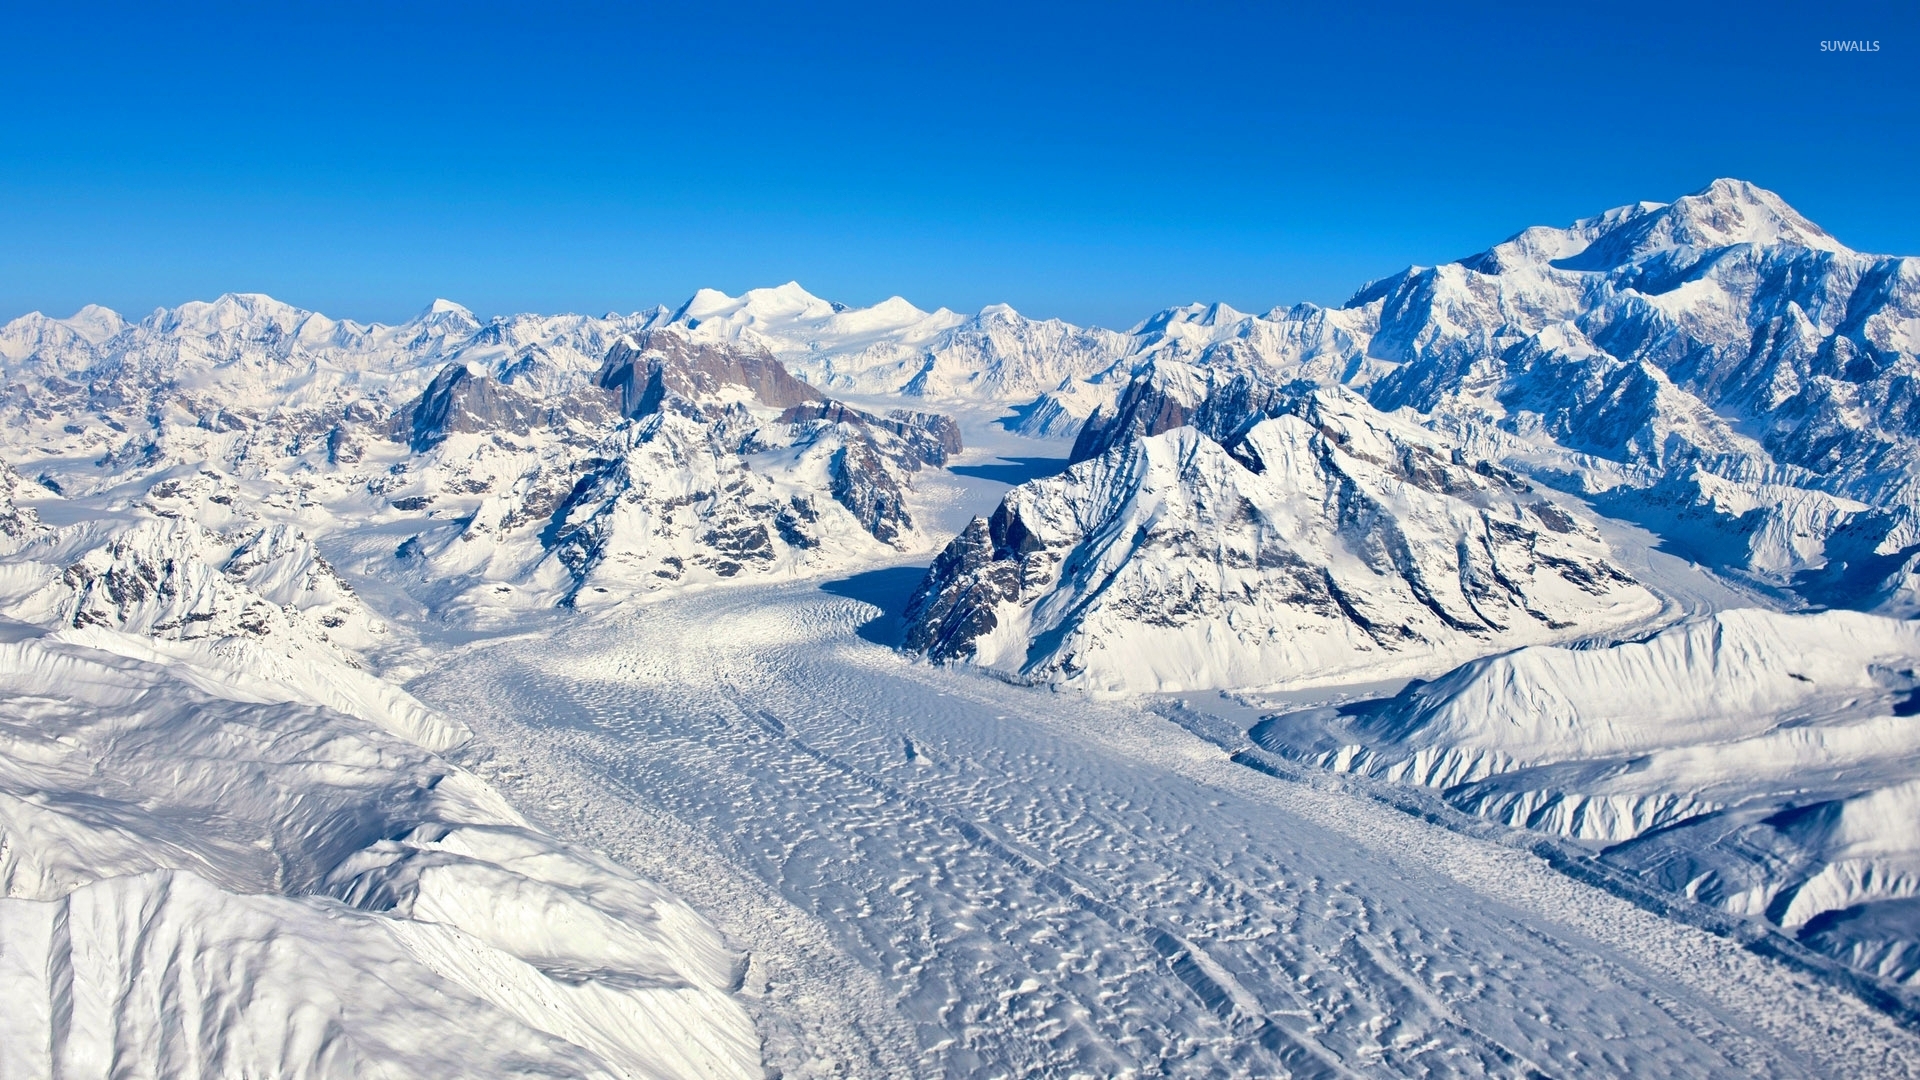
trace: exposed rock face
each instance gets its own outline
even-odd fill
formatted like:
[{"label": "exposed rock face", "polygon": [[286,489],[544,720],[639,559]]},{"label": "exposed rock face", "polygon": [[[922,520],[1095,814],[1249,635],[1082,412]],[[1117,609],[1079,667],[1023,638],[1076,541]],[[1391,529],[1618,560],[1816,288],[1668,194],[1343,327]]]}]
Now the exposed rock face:
[{"label": "exposed rock face", "polygon": [[670,395],[688,401],[738,399],[734,394],[770,407],[785,408],[820,399],[821,393],[791,375],[782,363],[763,350],[691,341],[680,332],[669,330],[648,331],[616,343],[608,353],[598,378],[599,385],[620,395],[621,413],[630,417],[646,416],[658,410]]},{"label": "exposed rock face", "polygon": [[1157,435],[1181,426],[1191,426],[1224,445],[1234,446],[1257,421],[1287,411],[1315,388],[1313,383],[1301,380],[1276,385],[1257,372],[1211,367],[1195,371],[1176,368],[1132,380],[1110,410],[1098,410],[1087,420],[1075,442],[1070,459],[1076,462],[1096,457],[1133,440]]},{"label": "exposed rock face", "polygon": [[24,492],[30,491],[34,487],[6,463],[0,461],[0,555],[9,553],[21,544],[44,531],[37,514],[31,507],[20,506],[16,500]]},{"label": "exposed rock face", "polygon": [[1465,463],[1417,427],[1382,416],[1351,395],[1319,390],[1293,400],[1279,415],[1253,423],[1226,448],[1191,425],[1119,446],[1060,475],[1014,489],[990,521],[972,526],[942,554],[910,605],[911,646],[937,659],[960,658],[1019,677],[1113,691],[1257,685],[1358,672],[1431,672],[1498,647],[1633,623],[1657,613],[1659,601],[1609,561],[1606,545],[1578,512],[1557,506],[1505,469]]},{"label": "exposed rock face", "polygon": [[908,628],[904,648],[939,661],[974,657],[978,640],[992,633],[1000,625],[996,611],[1004,604],[1018,602],[1026,586],[1027,555],[1039,548],[1015,519],[1005,503],[988,519],[975,518],[938,556],[904,612]]},{"label": "exposed rock face", "polygon": [[[475,375],[464,363],[449,363],[410,407],[401,411],[396,426],[415,452],[428,450],[452,433],[481,433],[499,431],[524,436],[542,419],[542,410],[514,390],[485,374]],[[338,461],[338,445],[346,443],[344,437],[337,441],[329,432],[329,453]]]},{"label": "exposed rock face", "polygon": [[849,510],[865,529],[883,542],[891,543],[898,539],[903,527],[911,528],[902,486],[886,471],[871,442],[857,441],[842,446],[834,452],[829,465],[830,491],[834,499]]}]

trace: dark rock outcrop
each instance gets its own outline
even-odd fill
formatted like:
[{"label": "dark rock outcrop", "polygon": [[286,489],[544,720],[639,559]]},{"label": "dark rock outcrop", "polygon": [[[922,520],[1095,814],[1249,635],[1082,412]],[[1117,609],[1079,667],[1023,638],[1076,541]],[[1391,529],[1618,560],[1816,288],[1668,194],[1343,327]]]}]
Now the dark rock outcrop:
[{"label": "dark rock outcrop", "polygon": [[621,413],[632,418],[656,413],[669,398],[676,398],[693,408],[730,386],[747,389],[760,404],[783,409],[822,399],[820,392],[792,375],[779,360],[763,350],[749,350],[737,346],[696,343],[675,332],[659,329],[620,340],[608,353],[598,377],[598,386],[619,394]]},{"label": "dark rock outcrop", "polygon": [[453,433],[480,433],[505,431],[524,436],[545,419],[544,410],[509,387],[484,374],[475,374],[462,363],[449,363],[418,398],[396,416],[395,439],[405,439],[416,453],[432,448]]},{"label": "dark rock outcrop", "polygon": [[975,640],[996,628],[995,605],[1019,596],[1023,574],[1017,540],[1023,535],[1004,503],[995,513],[991,522],[977,517],[940,553],[905,609],[906,649],[940,662],[973,654]]}]

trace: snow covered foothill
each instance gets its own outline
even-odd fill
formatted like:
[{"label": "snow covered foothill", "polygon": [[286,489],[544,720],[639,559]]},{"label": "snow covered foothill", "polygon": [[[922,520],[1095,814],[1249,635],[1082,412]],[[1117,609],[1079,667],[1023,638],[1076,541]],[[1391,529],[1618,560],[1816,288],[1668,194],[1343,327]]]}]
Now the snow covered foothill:
[{"label": "snow covered foothill", "polygon": [[[7,463],[0,461],[0,555],[7,555],[44,533],[45,529],[36,511],[30,506],[20,505],[20,497],[30,491],[29,483]],[[32,494],[45,495],[47,491],[43,489]]]},{"label": "snow covered foothill", "polygon": [[1438,788],[1451,804],[1509,825],[1540,830],[1596,846],[1612,862],[1691,898],[1811,934],[1815,946],[1843,957],[1872,956],[1880,975],[1914,981],[1909,927],[1890,940],[1862,940],[1835,929],[1886,926],[1867,916],[1876,904],[1910,901],[1920,888],[1920,627],[1855,611],[1800,614],[1735,609],[1691,620],[1639,641],[1598,648],[1531,647],[1480,660],[1378,702],[1269,717],[1252,734],[1267,749],[1336,770]]},{"label": "snow covered foothill", "polygon": [[[121,521],[102,519],[56,529],[39,527],[13,553],[0,557],[0,616],[50,629],[62,638],[153,662],[177,662],[187,669],[244,689],[253,701],[299,701],[346,712],[426,747],[446,750],[467,738],[462,725],[427,709],[403,691],[366,670],[366,653],[392,644],[387,622],[372,612],[299,530],[284,523],[265,524],[216,504],[209,515],[228,524],[230,531],[210,530],[177,510],[180,482],[165,479],[151,489],[141,511]],[[191,478],[219,492],[203,474]]]},{"label": "snow covered foothill", "polygon": [[478,779],[366,721],[312,705],[262,701],[252,687],[171,657],[138,658],[139,644],[102,650],[104,629],[82,643],[10,622],[0,665],[0,975],[11,1003],[0,1019],[0,1067],[7,1075],[206,1074],[343,1075],[397,1068],[424,1074],[580,1076],[759,1076],[758,1035],[732,995],[739,961],[706,923],[682,904],[610,863],[539,833]]}]

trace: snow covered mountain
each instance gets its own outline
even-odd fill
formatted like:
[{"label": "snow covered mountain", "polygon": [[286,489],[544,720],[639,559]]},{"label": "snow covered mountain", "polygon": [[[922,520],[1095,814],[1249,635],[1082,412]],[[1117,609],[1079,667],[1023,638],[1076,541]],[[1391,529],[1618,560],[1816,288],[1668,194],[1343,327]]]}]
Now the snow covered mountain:
[{"label": "snow covered mountain", "polygon": [[1177,309],[1135,330],[1141,346],[1115,367],[1034,403],[1026,416],[1064,416],[1093,403],[1063,475],[1022,485],[942,552],[909,607],[909,648],[1024,680],[1112,691],[1309,686],[1431,676],[1386,701],[1272,717],[1252,733],[1264,747],[1323,767],[1438,788],[1459,809],[1588,844],[1658,887],[1782,926],[1813,947],[1898,982],[1920,979],[1911,915],[1916,902],[1914,648],[1909,624],[1864,613],[1721,612],[1639,640],[1684,610],[1658,580],[1636,581],[1614,548],[1621,520],[1651,531],[1654,542],[1787,609],[1851,608],[1905,617],[1916,610],[1915,439],[1907,397],[1920,354],[1920,260],[1855,254],[1762,189],[1724,180],[1674,203],[1627,206],[1561,229],[1532,228],[1478,256],[1373,282],[1336,312],[1306,306],[1256,317],[1215,309]]},{"label": "snow covered mountain", "polygon": [[1606,513],[1651,527],[1697,559],[1817,603],[1911,611],[1916,448],[1909,383],[1920,353],[1920,260],[1853,253],[1770,193],[1741,181],[1721,180],[1672,204],[1640,203],[1557,228],[1534,227],[1476,256],[1438,267],[1414,267],[1363,288],[1340,310],[1304,305],[1259,316],[1209,312],[1205,335],[1189,331],[1178,349],[1155,339],[1155,327],[1185,326],[1199,309],[1176,309],[1136,328],[1140,345],[1115,367],[1025,406],[1024,415],[1055,426],[1092,413],[1074,454],[1081,459],[1120,438],[1176,427],[1240,375],[1267,389],[1298,380],[1354,388],[1381,410],[1411,409],[1474,457],[1486,458],[1596,500]]},{"label": "snow covered mountain", "polygon": [[[1431,677],[1379,702],[1273,715],[1251,733],[1262,748],[1319,767],[1432,788],[1459,809],[1575,842],[1655,886],[1777,925],[1858,969],[1920,985],[1914,726],[1920,650],[1902,617],[1920,610],[1920,430],[1910,421],[1920,329],[1920,261],[1852,253],[1769,192],[1724,180],[1670,204],[1639,203],[1366,285],[1342,308],[1176,306],[1121,333],[988,309],[924,312],[898,297],[856,310],[788,285],[623,315],[478,317],[442,300],[398,327],[338,321],[257,295],[230,295],[129,321],[101,308],[0,326],[0,772],[0,956],[28,957],[22,1009],[0,1025],[0,1073],[76,1069],[125,1044],[127,1070],[295,1072],[331,1053],[470,1074],[757,1075],[758,1038],[735,996],[739,958],[685,905],[590,852],[559,843],[450,761],[471,732],[398,687],[442,631],[463,636],[716,587],[874,570],[944,545],[905,613],[910,652],[1017,681],[1112,694],[1323,687]],[[951,540],[921,481],[962,451],[959,421],[932,409],[1072,441],[1070,469],[1021,485]],[[102,1001],[166,990],[197,1001],[176,1034],[143,1028]],[[1692,592],[1654,570],[1649,547],[1700,565]],[[346,1051],[302,1026],[313,1012],[338,1017]],[[167,973],[166,957],[193,957],[193,981]],[[486,1029],[454,1047],[462,1016]],[[906,769],[933,760],[910,739]]]},{"label": "snow covered mountain", "polygon": [[909,646],[939,660],[957,658],[1023,678],[1125,692],[1261,685],[1422,672],[1502,647],[1630,626],[1658,615],[1661,601],[1608,560],[1608,548],[1584,515],[1551,502],[1510,472],[1465,466],[1422,428],[1384,416],[1344,391],[1309,390],[1242,432],[1219,441],[1198,424],[1126,441],[1060,475],[1015,489],[988,521],[978,520],[942,554],[908,608]]},{"label": "snow covered mountain", "polygon": [[[10,741],[0,759],[0,953],[24,974],[8,985],[22,1006],[0,1021],[0,1074],[119,1070],[289,1075],[402,1067],[425,1075],[760,1076],[759,1034],[736,997],[743,961],[687,906],[604,859],[555,841],[446,759],[470,733],[389,681],[422,655],[422,620],[478,625],[525,608],[621,601],[643,591],[873,562],[926,542],[910,505],[914,474],[960,450],[958,427],[945,416],[908,410],[869,412],[827,399],[754,346],[692,341],[661,312],[621,319],[518,317],[483,324],[444,302],[403,327],[358,327],[249,295],[182,307],[130,325],[92,309],[71,320],[19,319],[6,331],[5,456],[30,472],[0,464],[0,720]],[[165,1010],[125,1003],[183,999]]]},{"label": "snow covered mountain", "polygon": [[[1118,366],[1031,406],[1028,416],[1060,415],[1096,400],[1071,455],[1090,466],[1012,494],[994,520],[971,529],[942,557],[914,610],[916,649],[1011,672],[1113,688],[1269,684],[1347,670],[1388,639],[1349,629],[1328,655],[1297,642],[1294,612],[1339,608],[1282,566],[1286,555],[1323,569],[1332,559],[1326,544],[1288,535],[1270,565],[1222,578],[1223,566],[1259,546],[1238,535],[1251,519],[1210,508],[1166,509],[1203,490],[1231,502],[1264,466],[1253,435],[1278,416],[1297,414],[1312,428],[1328,402],[1305,388],[1349,389],[1327,442],[1360,430],[1400,433],[1357,454],[1419,478],[1433,470],[1406,467],[1405,447],[1425,439],[1428,456],[1470,475],[1512,474],[1586,498],[1599,511],[1649,527],[1674,549],[1795,601],[1903,612],[1915,609],[1914,463],[1920,456],[1902,396],[1920,359],[1920,261],[1853,254],[1767,191],[1733,180],[1670,204],[1635,204],[1559,229],[1532,228],[1478,256],[1438,268],[1415,268],[1365,287],[1339,312],[1305,306],[1254,318],[1219,307],[1174,309],[1136,328],[1137,348]],[[1354,552],[1399,542],[1371,539],[1376,519],[1410,530],[1402,507],[1363,519],[1320,478],[1287,477],[1286,504],[1316,506],[1316,524]],[[1174,609],[1190,613],[1192,597],[1247,593],[1239,575],[1296,598],[1282,611],[1240,612],[1179,648],[1158,640]],[[1589,626],[1585,614],[1517,621],[1437,601],[1426,606],[1458,644],[1433,651],[1433,659],[1492,651],[1512,626]],[[1488,572],[1449,552],[1401,574],[1417,597],[1439,597],[1438,580],[1472,598]],[[1019,521],[1041,547],[1058,546],[1063,573],[1041,572],[1002,535]],[[1151,480],[1138,443],[1189,430],[1164,451],[1189,464]],[[1130,660],[1094,663],[1088,648],[1128,638],[1157,642]],[[1350,627],[1404,627],[1407,640],[1437,640],[1403,618],[1380,619],[1355,606]],[[1153,521],[1121,511],[1135,482],[1152,493]],[[1176,551],[1146,540],[1158,528],[1196,536]],[[1341,493],[1367,489],[1337,465]],[[1265,633],[1287,639],[1286,648],[1252,644]],[[1021,564],[1018,589],[1007,583],[1009,559]]]},{"label": "snow covered mountain", "polygon": [[1031,320],[1003,304],[991,305],[970,317],[943,308],[928,314],[897,295],[870,308],[854,309],[819,299],[792,282],[778,288],[750,290],[737,298],[712,290],[702,290],[672,315],[669,324],[685,328],[695,340],[745,344],[766,349],[818,387],[860,395],[897,394],[945,402],[1021,403],[1107,368],[1132,347],[1129,336],[1097,328],[1081,328],[1057,319]]},{"label": "snow covered mountain", "polygon": [[[323,542],[351,544],[360,571],[378,576],[441,612],[497,613],[764,573],[803,573],[928,543],[908,506],[914,472],[959,450],[957,426],[939,415],[902,410],[886,416],[830,403],[752,341],[695,337],[664,310],[616,318],[518,316],[481,322],[443,301],[398,328],[338,322],[258,296],[229,296],[125,324],[95,309],[63,322],[32,315],[10,324],[6,339],[8,453],[62,492],[192,491],[184,517],[294,523]],[[394,538],[376,552],[367,524]],[[119,500],[130,508],[159,504],[130,493]]]}]

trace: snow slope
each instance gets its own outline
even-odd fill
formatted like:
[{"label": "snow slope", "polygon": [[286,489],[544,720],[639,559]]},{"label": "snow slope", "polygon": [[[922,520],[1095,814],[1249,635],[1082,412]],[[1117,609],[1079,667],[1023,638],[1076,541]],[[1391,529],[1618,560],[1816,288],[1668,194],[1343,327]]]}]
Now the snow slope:
[{"label": "snow slope", "polygon": [[[1262,746],[1326,767],[1443,789],[1449,803],[1511,825],[1542,830],[1600,845],[1608,859],[1693,898],[1800,930],[1821,918],[1826,951],[1867,953],[1866,944],[1894,947],[1912,938],[1911,926],[1885,941],[1865,943],[1831,931],[1837,920],[1866,925],[1865,910],[1920,894],[1920,715],[1920,630],[1911,623],[1851,612],[1799,615],[1735,609],[1684,623],[1642,641],[1591,649],[1531,647],[1473,662],[1384,701],[1270,718],[1253,733]],[[1920,979],[1908,956],[1873,965],[1882,974],[1905,980]]]},{"label": "snow slope", "polygon": [[172,658],[131,659],[142,647],[100,648],[113,631],[91,630],[85,644],[9,622],[0,660],[0,966],[10,1004],[0,1017],[0,1070],[7,1075],[344,1075],[398,1069],[427,1074],[614,1076],[759,1076],[757,1035],[731,994],[738,960],[693,911],[618,867],[534,830],[480,780],[356,717],[304,704],[276,704],[208,669]]}]

